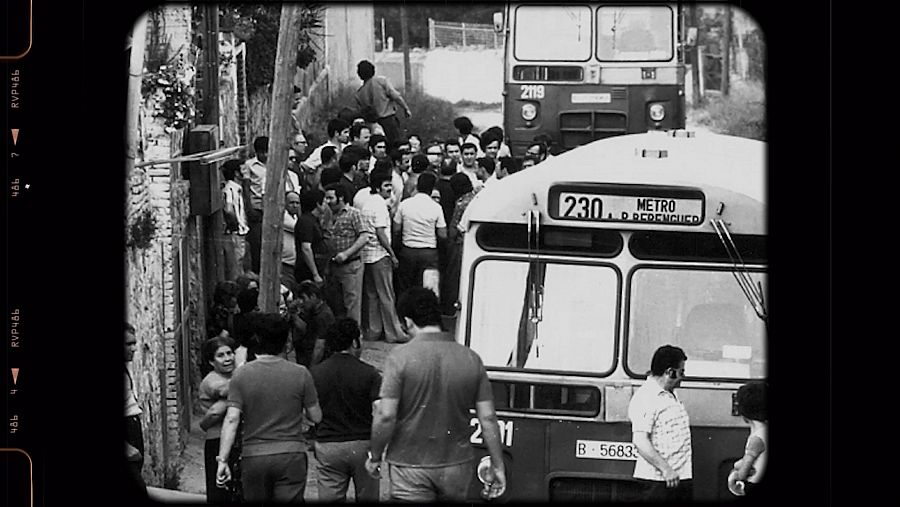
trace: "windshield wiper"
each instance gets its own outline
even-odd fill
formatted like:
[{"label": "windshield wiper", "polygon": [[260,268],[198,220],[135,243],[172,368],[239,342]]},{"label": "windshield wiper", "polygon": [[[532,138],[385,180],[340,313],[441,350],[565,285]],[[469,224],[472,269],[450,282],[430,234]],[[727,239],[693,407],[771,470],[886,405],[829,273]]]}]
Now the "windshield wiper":
[{"label": "windshield wiper", "polygon": [[713,219],[709,221],[717,234],[728,255],[733,267],[732,273],[745,296],[752,306],[755,312],[760,319],[766,322],[768,316],[764,297],[761,282],[754,282],[738,249],[735,244],[726,224],[723,219]]}]

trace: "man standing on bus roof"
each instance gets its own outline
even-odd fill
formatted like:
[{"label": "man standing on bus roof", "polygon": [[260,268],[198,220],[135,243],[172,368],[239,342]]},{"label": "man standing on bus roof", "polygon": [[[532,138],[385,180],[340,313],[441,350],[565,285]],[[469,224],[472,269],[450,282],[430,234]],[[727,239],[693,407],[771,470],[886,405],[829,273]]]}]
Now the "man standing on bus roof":
[{"label": "man standing on bus roof", "polygon": [[674,392],[684,378],[686,355],[681,348],[665,344],[656,350],[651,361],[651,370],[645,382],[634,394],[629,405],[628,414],[632,424],[633,441],[638,452],[633,476],[643,485],[643,501],[691,501],[693,496],[692,479],[692,455],[690,425],[687,411]]},{"label": "man standing on bus roof", "polygon": [[388,146],[401,137],[399,122],[396,116],[398,105],[402,110],[407,118],[411,118],[411,111],[403,97],[384,76],[375,76],[375,66],[367,60],[361,60],[357,66],[357,74],[363,81],[362,86],[357,90],[355,98],[359,111],[363,113],[366,121],[372,123],[376,122],[383,128]]}]

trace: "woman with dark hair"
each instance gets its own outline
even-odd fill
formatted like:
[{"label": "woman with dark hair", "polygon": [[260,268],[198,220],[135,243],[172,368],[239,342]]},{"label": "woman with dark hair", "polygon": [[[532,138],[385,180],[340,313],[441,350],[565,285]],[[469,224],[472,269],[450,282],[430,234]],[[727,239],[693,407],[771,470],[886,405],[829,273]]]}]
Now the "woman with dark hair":
[{"label": "woman with dark hair", "polygon": [[[217,459],[219,448],[222,424],[227,407],[227,400],[230,380],[235,369],[235,354],[236,342],[228,336],[216,336],[204,342],[201,351],[204,369],[208,371],[199,387],[199,396],[200,404],[205,413],[199,424],[200,428],[207,432],[204,448],[204,455],[207,503],[215,503],[236,502],[240,500],[240,481],[234,474],[232,480],[223,487],[218,487],[216,483]],[[229,457],[229,464],[234,471],[237,467],[240,453],[233,450]]]}]

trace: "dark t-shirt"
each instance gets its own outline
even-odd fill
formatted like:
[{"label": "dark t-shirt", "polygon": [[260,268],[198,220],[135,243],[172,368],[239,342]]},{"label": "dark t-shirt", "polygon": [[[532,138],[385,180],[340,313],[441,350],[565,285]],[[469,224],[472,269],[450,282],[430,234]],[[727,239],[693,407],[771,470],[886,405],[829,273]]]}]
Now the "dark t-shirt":
[{"label": "dark t-shirt", "polygon": [[449,179],[440,178],[435,182],[435,187],[440,193],[440,202],[444,215],[446,224],[450,224],[455,206],[456,200],[456,196],[451,187]]},{"label": "dark t-shirt", "polygon": [[310,213],[302,213],[297,220],[294,231],[294,235],[296,252],[295,271],[294,273],[295,279],[298,283],[304,280],[311,280],[313,276],[305,261],[301,248],[301,244],[306,242],[311,243],[314,257],[319,257],[323,254],[325,247],[322,232],[318,218]]},{"label": "dark t-shirt", "polygon": [[377,399],[381,383],[381,376],[374,367],[348,354],[336,353],[326,360],[314,366],[311,370],[323,414],[322,422],[317,425],[316,434],[318,442],[338,442],[370,439],[372,422],[372,402]]},{"label": "dark t-shirt", "polygon": [[492,400],[492,392],[482,360],[474,351],[455,342],[450,333],[425,333],[417,336],[410,342],[393,350],[385,361],[384,377],[380,393],[381,398],[398,399],[397,426],[387,450],[387,462],[398,465],[416,467],[432,467],[462,464],[475,458],[469,439],[472,432],[470,409],[475,408],[476,402]]},{"label": "dark t-shirt", "polygon": [[322,170],[322,173],[320,179],[320,183],[323,188],[329,184],[339,182],[342,177],[342,173],[339,167],[335,166],[331,166]]}]

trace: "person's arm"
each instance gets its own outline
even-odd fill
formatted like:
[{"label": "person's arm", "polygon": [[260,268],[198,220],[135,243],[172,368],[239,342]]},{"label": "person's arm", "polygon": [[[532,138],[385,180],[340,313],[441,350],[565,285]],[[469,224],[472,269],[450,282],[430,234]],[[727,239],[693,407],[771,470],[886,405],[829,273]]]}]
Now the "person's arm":
[{"label": "person's arm", "polygon": [[411,117],[411,111],[402,95],[386,80],[384,82],[387,95],[396,103],[401,106],[403,110],[406,117],[409,118]]},{"label": "person's arm", "polygon": [[747,479],[753,472],[753,465],[760,454],[765,451],[765,443],[759,438],[755,436],[751,436],[748,440],[745,450],[744,456],[733,465],[736,472],[736,479],[743,481]]},{"label": "person's arm", "polygon": [[200,428],[205,431],[214,426],[224,419],[227,408],[227,401],[223,399],[215,402],[206,412],[199,423]]},{"label": "person's arm", "polygon": [[395,268],[399,262],[391,245],[390,239],[387,232],[387,227],[377,227],[375,230],[376,236],[379,242],[387,251],[390,257],[391,261],[394,265]]},{"label": "person's arm", "polygon": [[399,404],[399,399],[393,398],[382,398],[375,404],[376,408],[373,420],[370,445],[370,454],[365,465],[368,472],[375,478],[380,478],[380,465],[385,448],[390,441],[396,429],[397,415],[397,411]]},{"label": "person's arm", "polygon": [[229,406],[225,415],[220,440],[219,452],[216,458],[218,462],[217,467],[216,480],[217,484],[224,484],[232,478],[230,469],[227,463],[228,459],[236,437],[237,430],[240,420],[241,410],[233,406]]},{"label": "person's arm", "polygon": [[316,283],[322,283],[323,279],[318,272],[315,262],[314,254],[312,248],[312,244],[309,242],[301,242],[301,252],[303,260],[313,275],[313,281]]},{"label": "person's arm", "polygon": [[448,235],[446,227],[437,227],[436,229],[437,237],[439,240],[443,240],[447,239]]},{"label": "person's arm", "polygon": [[308,419],[315,424],[319,424],[322,420],[322,412],[318,400],[312,405],[305,408],[305,414]]},{"label": "person's arm", "polygon": [[335,255],[335,259],[338,263],[342,263],[353,256],[362,249],[362,247],[368,242],[368,233],[365,229],[362,223],[362,218],[358,217],[355,229],[357,230],[357,237],[354,243],[347,249]]},{"label": "person's arm", "polygon": [[679,482],[679,477],[675,470],[669,465],[653,446],[648,432],[642,431],[634,431],[632,440],[641,456],[647,461],[661,472],[668,488],[673,488],[677,486]]},{"label": "person's arm", "polygon": [[500,432],[495,410],[493,400],[476,402],[476,414],[482,429],[482,434],[491,459],[490,473],[482,495],[489,499],[497,498],[505,492],[506,487],[505,466],[503,460]]}]

